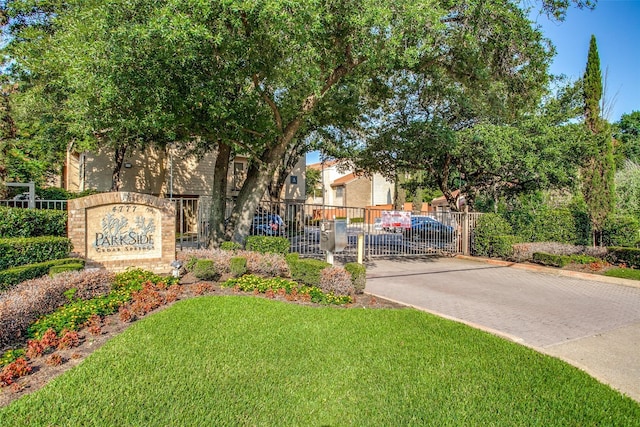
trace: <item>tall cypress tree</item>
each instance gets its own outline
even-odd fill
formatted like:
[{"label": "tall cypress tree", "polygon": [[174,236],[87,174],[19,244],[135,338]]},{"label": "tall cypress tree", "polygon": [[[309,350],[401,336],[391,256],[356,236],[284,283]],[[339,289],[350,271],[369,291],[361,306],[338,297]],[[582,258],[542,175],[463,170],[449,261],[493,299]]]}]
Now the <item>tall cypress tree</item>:
[{"label": "tall cypress tree", "polygon": [[586,70],[583,79],[583,85],[585,109],[585,123],[593,134],[600,132],[600,104],[603,90],[599,56],[597,47],[596,38],[592,35],[590,41]]},{"label": "tall cypress tree", "polygon": [[593,245],[601,243],[601,232],[608,216],[614,209],[614,183],[615,165],[611,132],[610,126],[601,116],[600,102],[602,97],[602,78],[600,68],[600,64],[595,35],[591,37],[586,69],[583,79],[583,90],[585,123],[591,134],[591,154],[582,171],[582,191],[589,213],[593,236]]}]

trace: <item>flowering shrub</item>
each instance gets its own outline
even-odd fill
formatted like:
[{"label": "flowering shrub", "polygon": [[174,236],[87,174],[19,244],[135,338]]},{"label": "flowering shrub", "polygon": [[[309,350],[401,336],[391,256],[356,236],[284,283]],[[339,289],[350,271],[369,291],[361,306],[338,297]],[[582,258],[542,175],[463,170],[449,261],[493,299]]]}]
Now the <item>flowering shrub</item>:
[{"label": "flowering shrub", "polygon": [[123,289],[134,290],[141,290],[146,283],[150,282],[155,285],[162,283],[170,286],[179,282],[179,279],[171,276],[166,277],[158,275],[152,272],[141,269],[130,269],[124,272],[119,273],[114,277],[112,289],[117,290]]},{"label": "flowering shrub", "polygon": [[342,267],[329,267],[320,271],[320,279],[319,288],[323,290],[326,293],[333,293],[337,295],[350,295],[356,293],[351,278],[351,274]]},{"label": "flowering shrub", "polygon": [[65,329],[70,330],[77,330],[88,321],[91,316],[96,315],[104,316],[116,312],[120,306],[130,300],[131,296],[131,291],[126,289],[115,291],[111,291],[108,295],[99,297],[84,301],[82,300],[77,300],[60,308],[51,314],[41,317],[28,328],[28,335],[34,337],[40,337],[47,329],[52,328],[56,331],[60,332]]},{"label": "flowering shrub", "polygon": [[3,387],[11,385],[15,379],[28,375],[32,370],[32,369],[24,358],[21,357],[13,362],[5,366],[0,373],[0,387]]}]

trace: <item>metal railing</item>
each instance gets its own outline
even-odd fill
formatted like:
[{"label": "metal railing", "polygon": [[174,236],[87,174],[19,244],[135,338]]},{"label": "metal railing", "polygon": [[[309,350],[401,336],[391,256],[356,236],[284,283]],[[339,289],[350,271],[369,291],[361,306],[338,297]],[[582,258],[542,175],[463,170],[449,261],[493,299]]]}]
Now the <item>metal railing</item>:
[{"label": "metal railing", "polygon": [[[320,248],[321,222],[337,219],[345,219],[347,223],[347,245],[344,251],[334,255],[344,261],[356,260],[357,256],[357,242],[359,234],[363,236],[365,258],[389,256],[417,256],[440,253],[448,254],[469,253],[472,246],[471,235],[480,213],[443,212],[425,212],[413,216],[411,228],[383,227],[380,219],[382,210],[374,208],[364,208],[320,205],[291,201],[262,201],[259,206],[251,228],[251,234],[267,234],[287,237],[291,242],[291,251],[299,253],[303,257],[323,258],[326,254]],[[207,247],[209,237],[209,212],[211,204],[211,197],[173,198],[176,208],[176,244],[178,249]],[[67,200],[35,200],[35,209],[50,209],[67,210]],[[29,200],[0,200],[0,206],[28,208]],[[278,216],[283,225],[276,228],[264,227],[259,221],[272,220],[273,216]],[[233,208],[233,201],[228,200],[226,217],[229,217]]]},{"label": "metal railing", "polygon": [[[36,199],[34,202],[34,208],[37,209],[62,210],[67,210],[67,200],[42,200]],[[0,206],[8,207],[21,208],[29,209],[29,200],[0,200]]]},{"label": "metal railing", "polygon": [[[474,213],[442,212],[424,212],[414,218],[417,225],[419,218],[429,217],[434,225],[430,227],[411,226],[411,228],[383,227],[379,219],[382,211],[374,208],[364,208],[320,205],[289,201],[262,201],[257,209],[251,229],[251,234],[262,234],[284,236],[291,240],[291,251],[299,253],[303,257],[323,258],[326,254],[320,248],[321,222],[336,219],[345,219],[347,223],[347,245],[343,251],[334,255],[345,262],[357,259],[357,242],[359,234],[363,236],[365,257],[369,259],[374,257],[391,256],[419,256],[431,254],[454,254],[468,252],[471,244],[470,235],[480,214]],[[201,198],[201,203],[198,209],[198,242],[190,245],[197,246],[206,246],[208,234],[208,200]],[[266,219],[271,222],[276,214],[282,222],[282,227],[272,228],[260,226],[260,222]],[[227,204],[227,213],[226,217],[230,216],[234,203],[230,200]]]}]

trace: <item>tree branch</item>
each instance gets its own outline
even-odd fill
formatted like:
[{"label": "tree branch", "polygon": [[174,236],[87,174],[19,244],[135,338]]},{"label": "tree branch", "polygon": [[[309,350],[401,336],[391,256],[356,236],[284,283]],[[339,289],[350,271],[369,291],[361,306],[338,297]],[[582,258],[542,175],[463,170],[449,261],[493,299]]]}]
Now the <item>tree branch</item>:
[{"label": "tree branch", "polygon": [[275,122],[278,130],[282,133],[283,129],[282,118],[278,108],[274,101],[267,95],[265,91],[261,90],[259,80],[257,74],[253,74],[253,81],[254,87],[259,93],[263,99],[268,105],[273,113]]}]

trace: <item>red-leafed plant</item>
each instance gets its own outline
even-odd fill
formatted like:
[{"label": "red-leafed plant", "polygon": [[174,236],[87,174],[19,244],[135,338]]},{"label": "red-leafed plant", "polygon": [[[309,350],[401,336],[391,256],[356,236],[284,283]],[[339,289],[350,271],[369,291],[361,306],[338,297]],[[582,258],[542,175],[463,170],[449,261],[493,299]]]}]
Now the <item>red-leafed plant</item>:
[{"label": "red-leafed plant", "polygon": [[78,347],[80,343],[80,338],[79,334],[75,331],[70,331],[64,330],[58,344],[58,349],[62,349],[73,348]]},{"label": "red-leafed plant", "polygon": [[0,374],[0,386],[5,387],[10,385],[14,383],[15,379],[28,375],[32,370],[28,363],[24,358],[21,357],[13,362],[5,366]]},{"label": "red-leafed plant", "polygon": [[123,306],[121,306],[119,310],[119,317],[121,321],[127,323],[131,322],[136,319],[135,318],[135,317],[132,313],[127,307]]},{"label": "red-leafed plant", "polygon": [[52,366],[59,366],[63,364],[64,363],[64,359],[59,354],[53,353],[55,354],[50,355],[45,362],[47,365]]},{"label": "red-leafed plant", "polygon": [[96,315],[92,315],[88,320],[86,324],[87,324],[89,333],[93,335],[101,335],[102,333],[102,320],[100,316]]}]

